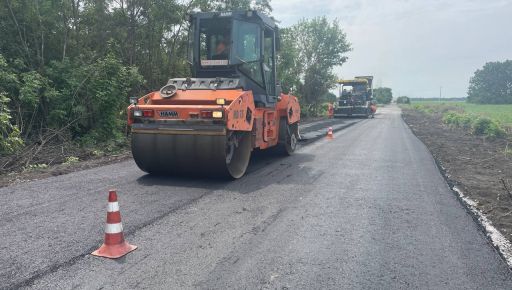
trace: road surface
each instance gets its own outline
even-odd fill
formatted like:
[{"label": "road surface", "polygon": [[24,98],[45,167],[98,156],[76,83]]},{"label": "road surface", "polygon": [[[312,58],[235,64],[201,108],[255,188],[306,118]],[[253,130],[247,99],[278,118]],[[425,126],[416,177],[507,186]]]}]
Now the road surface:
[{"label": "road surface", "polygon": [[[337,130],[332,141],[317,137],[325,134],[327,122],[305,125],[303,130],[310,140],[292,157],[284,158],[269,154],[255,154],[246,177],[232,182],[217,180],[151,177],[141,172],[131,160],[97,168],[0,189],[0,288],[70,289],[122,289],[145,288],[174,289],[200,288],[219,289],[369,289],[412,288],[447,289],[512,289],[512,274],[448,187],[427,150],[402,121],[398,107],[381,108],[374,120],[351,119],[332,122]],[[131,243],[140,247],[120,260],[109,260],[88,255],[102,243],[108,188],[117,187],[126,238]]]}]

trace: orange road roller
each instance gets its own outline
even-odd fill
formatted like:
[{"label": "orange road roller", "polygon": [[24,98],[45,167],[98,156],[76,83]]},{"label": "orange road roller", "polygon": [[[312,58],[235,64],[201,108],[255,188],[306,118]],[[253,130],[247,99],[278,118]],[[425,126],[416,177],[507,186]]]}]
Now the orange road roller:
[{"label": "orange road roller", "polygon": [[278,29],[274,21],[261,12],[253,11],[235,11],[231,12],[201,12],[190,15],[189,46],[189,60],[193,77],[171,79],[159,90],[138,98],[132,98],[128,111],[128,122],[132,136],[131,146],[134,159],[139,168],[150,174],[167,174],[176,175],[242,177],[246,171],[253,149],[267,149],[273,147],[287,155],[292,154],[295,150],[299,136],[300,107],[297,97],[283,93],[276,81],[276,52],[279,48],[279,38]]}]

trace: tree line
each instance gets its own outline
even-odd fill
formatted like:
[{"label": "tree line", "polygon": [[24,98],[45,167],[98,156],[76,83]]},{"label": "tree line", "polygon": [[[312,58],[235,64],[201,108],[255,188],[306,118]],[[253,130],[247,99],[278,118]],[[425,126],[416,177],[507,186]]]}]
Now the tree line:
[{"label": "tree line", "polygon": [[512,60],[507,60],[502,62],[487,62],[482,68],[477,70],[471,79],[469,84],[467,101],[472,103],[489,104],[512,104]]},{"label": "tree line", "polygon": [[390,104],[393,99],[392,89],[387,87],[378,87],[380,88],[375,88],[373,91],[373,96],[377,103],[382,104]]},{"label": "tree line", "polygon": [[[228,1],[193,0],[189,1],[161,0],[3,0],[0,5],[0,130],[0,154],[9,154],[26,144],[34,142],[45,142],[52,138],[66,138],[75,141],[79,144],[92,145],[123,138],[126,119],[125,110],[130,96],[139,96],[160,88],[169,78],[190,76],[187,58],[188,15],[193,11],[213,11],[247,9],[256,9],[272,14],[272,8],[269,1],[259,1],[255,4],[248,0]],[[339,21],[329,21],[324,16],[311,19],[304,19],[293,26],[281,29],[282,48],[278,56],[278,77],[284,89],[298,96],[306,113],[315,114],[335,83],[333,68],[346,62],[350,45]]]}]

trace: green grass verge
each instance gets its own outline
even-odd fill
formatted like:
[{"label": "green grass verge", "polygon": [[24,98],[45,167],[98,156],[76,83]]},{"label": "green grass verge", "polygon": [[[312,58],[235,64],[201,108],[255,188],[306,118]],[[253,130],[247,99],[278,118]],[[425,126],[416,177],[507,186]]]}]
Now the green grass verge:
[{"label": "green grass verge", "polygon": [[474,135],[495,138],[512,137],[512,105],[481,105],[455,101],[419,101],[415,100],[409,105],[403,105],[401,106],[421,111],[428,114],[442,114],[442,122],[451,127],[455,127],[465,129]]},{"label": "green grass verge", "polygon": [[487,105],[473,104],[464,102],[456,101],[415,101],[417,100],[411,102],[411,106],[422,106],[426,107],[425,109],[429,108],[433,111],[443,110],[443,108],[451,107],[455,107],[455,110],[459,109],[467,113],[474,114],[487,117],[496,121],[503,125],[512,126],[512,104],[502,105]]}]

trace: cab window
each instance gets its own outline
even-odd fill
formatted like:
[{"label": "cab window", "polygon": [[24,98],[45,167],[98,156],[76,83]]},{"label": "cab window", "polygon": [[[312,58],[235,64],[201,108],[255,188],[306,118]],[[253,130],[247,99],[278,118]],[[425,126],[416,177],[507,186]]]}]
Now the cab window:
[{"label": "cab window", "polygon": [[274,46],[275,44],[274,31],[265,28],[264,37],[263,70],[264,72],[266,88],[268,95],[274,96],[276,95],[275,88],[275,63]]},{"label": "cab window", "polygon": [[[199,55],[202,65],[207,64],[226,64],[227,66],[231,47],[231,42],[230,38],[231,32],[231,21],[228,19],[204,19],[200,21],[199,38]],[[204,62],[210,60],[222,60],[222,62]]]},{"label": "cab window", "polygon": [[236,63],[245,63],[257,61],[260,59],[261,49],[260,39],[261,39],[260,33],[260,29],[259,25],[252,23],[242,21],[234,20],[235,32],[235,48],[236,46],[233,62]]},{"label": "cab window", "polygon": [[260,61],[261,57],[261,29],[258,24],[235,20],[234,23],[234,52],[231,61],[232,64],[239,64],[240,71],[264,89],[265,85],[264,76],[262,72],[262,65]]}]

